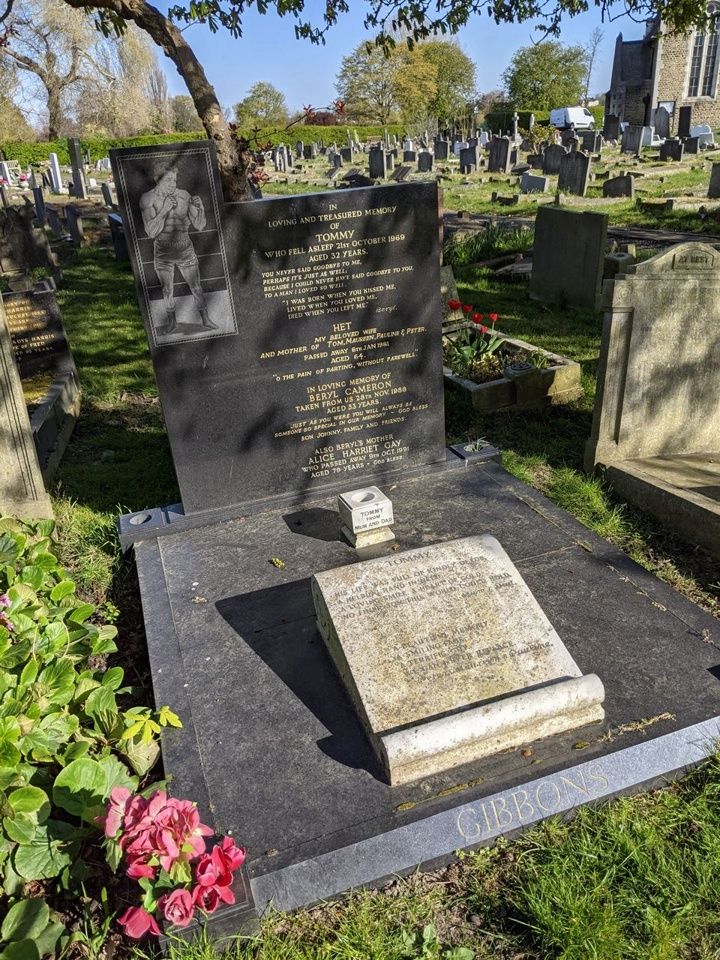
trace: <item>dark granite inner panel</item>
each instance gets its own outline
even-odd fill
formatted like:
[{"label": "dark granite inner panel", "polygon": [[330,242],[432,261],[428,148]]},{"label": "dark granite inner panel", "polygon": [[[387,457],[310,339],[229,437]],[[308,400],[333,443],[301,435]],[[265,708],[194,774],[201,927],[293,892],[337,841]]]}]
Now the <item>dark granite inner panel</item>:
[{"label": "dark granite inner panel", "polygon": [[[174,778],[173,790],[197,797],[219,831],[230,830],[247,845],[252,876],[423,818],[431,813],[703,720],[720,712],[720,631],[718,623],[496,465],[488,464],[401,481],[384,489],[395,505],[397,545],[403,550],[466,535],[489,533],[499,538],[583,672],[596,672],[606,686],[606,723],[535,743],[531,759],[514,750],[408,786],[390,788],[380,780],[368,745],[316,631],[308,581],[312,573],[363,558],[338,540],[334,500],[318,500],[305,510],[266,512],[136,545],[157,702],[178,708],[186,727],[166,733],[163,746],[166,769]],[[663,713],[674,716],[641,730],[622,727]]]}]

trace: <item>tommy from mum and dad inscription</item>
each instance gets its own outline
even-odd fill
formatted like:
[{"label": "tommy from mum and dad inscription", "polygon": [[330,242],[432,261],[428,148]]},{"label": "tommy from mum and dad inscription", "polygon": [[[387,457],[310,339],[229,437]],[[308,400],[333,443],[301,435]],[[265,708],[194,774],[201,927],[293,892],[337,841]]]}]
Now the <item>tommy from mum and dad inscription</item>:
[{"label": "tommy from mum and dad inscription", "polygon": [[185,513],[235,505],[279,494],[296,494],[314,486],[338,482],[351,490],[361,478],[444,460],[442,361],[440,348],[439,215],[437,186],[427,183],[356,189],[228,204],[222,202],[213,144],[208,142],[112,151],[112,160],[131,243],[131,256]]}]

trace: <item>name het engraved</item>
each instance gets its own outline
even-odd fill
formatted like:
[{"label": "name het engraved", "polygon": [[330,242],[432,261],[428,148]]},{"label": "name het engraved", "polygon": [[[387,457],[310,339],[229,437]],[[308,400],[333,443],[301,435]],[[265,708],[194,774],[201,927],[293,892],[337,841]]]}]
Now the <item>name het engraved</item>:
[{"label": "name het engraved", "polygon": [[609,781],[596,764],[584,769],[557,775],[524,788],[519,788],[460,810],[457,817],[457,830],[461,837],[467,842],[477,842],[485,837],[494,836],[500,831],[509,831],[553,813],[561,811],[605,794]]}]

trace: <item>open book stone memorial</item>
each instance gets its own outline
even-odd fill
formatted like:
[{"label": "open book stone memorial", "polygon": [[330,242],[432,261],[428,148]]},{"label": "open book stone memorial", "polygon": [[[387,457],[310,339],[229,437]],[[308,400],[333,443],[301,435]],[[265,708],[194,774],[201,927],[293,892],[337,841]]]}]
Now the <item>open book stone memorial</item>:
[{"label": "open book stone memorial", "polygon": [[541,819],[673,774],[711,751],[718,732],[718,622],[467,443],[445,446],[441,344],[440,215],[436,183],[406,183],[225,204],[210,142],[116,151],[112,166],[182,500],[121,517],[120,536],[137,564],[156,703],[173,705],[184,727],[163,732],[163,764],[178,795],[192,796],[215,831],[241,837],[248,850],[244,888],[235,906],[211,915],[210,933],[235,932],[254,911],[293,909],[454,855]]}]

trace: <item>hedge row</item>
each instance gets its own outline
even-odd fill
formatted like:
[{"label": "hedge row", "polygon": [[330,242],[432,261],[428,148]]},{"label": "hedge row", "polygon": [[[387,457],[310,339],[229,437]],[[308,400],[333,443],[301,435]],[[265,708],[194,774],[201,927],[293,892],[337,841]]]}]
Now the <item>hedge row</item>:
[{"label": "hedge row", "polygon": [[[282,142],[292,144],[299,140],[306,142],[319,141],[325,145],[346,143],[345,126],[326,126],[296,125],[289,129],[271,128],[260,130],[257,140],[263,145],[267,143],[276,144]],[[81,141],[83,149],[89,149],[92,162],[108,155],[108,151],[113,148],[134,147],[205,139],[205,132],[138,136],[129,138],[83,137]],[[7,159],[18,161],[23,166],[39,163],[48,160],[51,153],[56,153],[61,164],[70,163],[66,140],[43,142],[2,142],[0,148]],[[385,127],[373,126],[352,126],[348,128],[362,140],[381,137],[386,128],[389,135],[396,134],[399,138],[405,134],[402,125],[389,125]],[[242,135],[251,138],[254,134],[250,131],[242,131]]]},{"label": "hedge row", "polygon": [[[485,115],[485,124],[493,131],[501,130],[506,131],[512,129],[512,119],[514,111],[511,107],[500,110],[493,110]],[[519,119],[518,125],[522,129],[529,129],[530,115],[534,114],[535,122],[539,124],[549,124],[550,110],[517,110]],[[599,105],[588,108],[594,117],[595,127],[599,130],[602,126],[604,115],[604,106]]]}]

